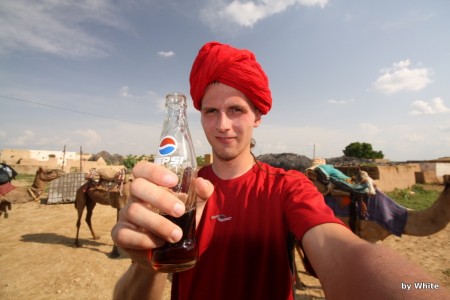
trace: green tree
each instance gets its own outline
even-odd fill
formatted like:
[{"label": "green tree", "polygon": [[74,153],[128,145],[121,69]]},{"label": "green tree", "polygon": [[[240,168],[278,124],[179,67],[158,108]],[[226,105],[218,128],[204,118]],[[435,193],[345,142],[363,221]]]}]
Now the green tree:
[{"label": "green tree", "polygon": [[128,155],[124,158],[123,162],[124,166],[129,170],[131,170],[137,163],[139,161],[137,156],[135,155]]},{"label": "green tree", "polygon": [[196,157],[197,163],[197,165],[200,167],[204,165],[205,163],[204,156],[198,156]]},{"label": "green tree", "polygon": [[139,157],[136,155],[132,155],[130,154],[125,157],[123,161],[124,166],[129,170],[131,170],[139,161],[144,160],[150,161],[153,162],[154,160],[154,156],[152,155],[148,156],[144,155],[139,156]]},{"label": "green tree", "polygon": [[363,142],[362,143],[358,142],[354,142],[346,146],[346,147],[343,151],[344,155],[346,156],[359,158],[374,159],[380,159],[384,158],[384,154],[380,151],[374,151],[371,144]]}]

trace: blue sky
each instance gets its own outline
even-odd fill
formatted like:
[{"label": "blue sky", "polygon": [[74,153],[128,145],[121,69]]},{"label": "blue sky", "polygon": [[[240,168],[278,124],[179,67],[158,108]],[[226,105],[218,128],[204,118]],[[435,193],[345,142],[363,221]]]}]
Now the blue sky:
[{"label": "blue sky", "polygon": [[[361,1],[328,0],[230,1],[214,0],[158,1],[130,0],[126,1],[88,0],[59,1],[55,0],[5,0],[0,3],[0,149],[62,150],[66,146],[67,151],[98,152],[102,150],[123,155],[156,153],[164,114],[163,106],[166,93],[176,91],[185,93],[190,101],[188,77],[192,63],[200,47],[206,42],[215,40],[253,51],[269,77],[274,102],[273,107],[254,134],[257,144],[255,154],[290,152],[311,157],[335,157],[343,155],[342,150],[352,142],[366,142],[385,154],[385,158],[396,161],[433,159],[450,155],[450,1],[393,0]],[[197,155],[209,154],[210,150],[200,125],[198,113],[190,103],[188,117]]]}]

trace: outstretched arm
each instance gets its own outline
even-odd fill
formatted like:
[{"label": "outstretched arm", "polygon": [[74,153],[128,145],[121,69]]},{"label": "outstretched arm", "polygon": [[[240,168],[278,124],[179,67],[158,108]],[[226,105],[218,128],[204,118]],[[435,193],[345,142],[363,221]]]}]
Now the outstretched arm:
[{"label": "outstretched arm", "polygon": [[414,283],[424,283],[439,284],[436,280],[402,256],[392,250],[381,245],[371,244],[360,239],[343,226],[338,224],[327,223],[312,228],[304,236],[302,242],[303,247],[310,261],[320,280],[327,299],[450,299],[450,291],[440,284],[438,288],[421,289],[415,288]]},{"label": "outstretched arm", "polygon": [[153,270],[149,262],[147,268],[137,263],[133,263],[116,284],[113,296],[113,300],[129,300],[134,299],[138,300],[145,299],[162,299],[167,277],[167,273],[158,273]]}]

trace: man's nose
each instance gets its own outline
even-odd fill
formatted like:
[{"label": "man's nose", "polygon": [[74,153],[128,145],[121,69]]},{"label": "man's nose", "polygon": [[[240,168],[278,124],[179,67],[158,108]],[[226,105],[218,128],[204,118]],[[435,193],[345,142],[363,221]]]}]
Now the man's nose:
[{"label": "man's nose", "polygon": [[217,120],[216,129],[221,132],[228,130],[230,128],[231,120],[230,120],[225,112],[220,112]]}]

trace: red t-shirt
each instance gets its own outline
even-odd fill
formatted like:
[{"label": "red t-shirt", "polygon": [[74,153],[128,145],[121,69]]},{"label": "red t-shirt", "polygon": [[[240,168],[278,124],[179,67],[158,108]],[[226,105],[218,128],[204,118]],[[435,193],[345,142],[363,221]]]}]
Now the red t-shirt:
[{"label": "red t-shirt", "polygon": [[315,226],[324,223],[342,223],[334,217],[332,210],[325,203],[323,197],[309,180],[302,173],[275,168],[263,163],[258,163],[250,170],[241,176],[230,180],[223,180],[217,177],[210,166],[202,168],[198,175],[211,181],[215,187],[215,191],[208,201],[197,229],[197,241],[199,245],[199,257],[196,267],[173,275],[172,299],[215,299],[293,299],[292,286],[292,275],[289,264],[288,249],[288,236],[291,231],[297,240],[301,240],[306,231]]}]

